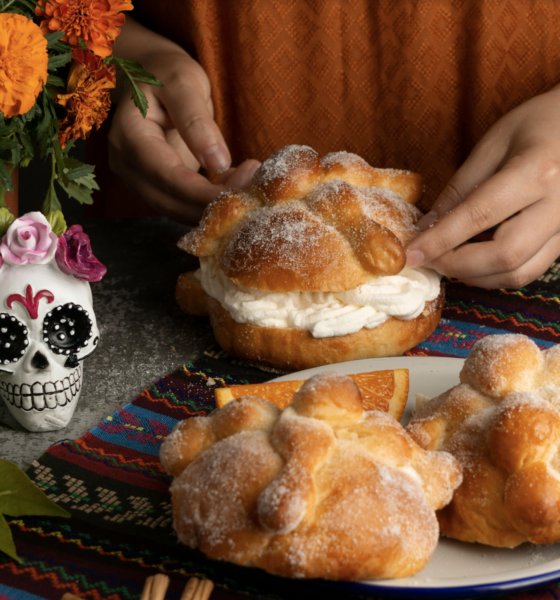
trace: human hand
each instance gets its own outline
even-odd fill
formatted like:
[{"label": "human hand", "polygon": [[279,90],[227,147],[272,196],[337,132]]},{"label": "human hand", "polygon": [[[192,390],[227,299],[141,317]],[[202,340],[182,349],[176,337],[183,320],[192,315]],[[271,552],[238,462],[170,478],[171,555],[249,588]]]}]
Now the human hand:
[{"label": "human hand", "polygon": [[[142,62],[145,68],[156,76],[164,85],[160,87],[141,85],[149,104],[148,114],[145,120],[130,98],[123,95],[114,116],[109,136],[109,161],[111,169],[123,178],[128,187],[152,206],[171,218],[192,224],[198,222],[206,205],[221,192],[232,187],[243,189],[249,186],[254,172],[259,165],[258,161],[248,160],[237,168],[230,168],[231,157],[222,135],[213,117],[213,109],[208,78],[201,66],[181,49],[165,40],[160,51],[154,51],[153,46]],[[211,172],[220,174],[214,184],[197,172],[201,166]]]},{"label": "human hand", "polygon": [[[455,277],[471,285],[490,288],[520,288],[543,274],[560,254],[560,89],[556,88],[524,103],[498,120],[483,137],[437,199],[432,210],[419,221],[418,226],[424,232],[407,245],[407,267],[428,266],[447,276]],[[466,244],[466,240],[502,222],[490,241]]]}]

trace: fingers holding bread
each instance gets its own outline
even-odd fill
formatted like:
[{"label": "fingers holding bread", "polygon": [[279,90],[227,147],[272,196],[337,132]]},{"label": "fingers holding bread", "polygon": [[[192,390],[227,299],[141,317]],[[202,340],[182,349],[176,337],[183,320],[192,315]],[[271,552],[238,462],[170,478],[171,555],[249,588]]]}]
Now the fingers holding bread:
[{"label": "fingers holding bread", "polygon": [[[373,168],[358,156],[345,152],[332,153],[322,158],[311,147],[291,145],[279,150],[258,168],[249,191],[228,190],[209,205],[198,227],[186,234],[178,244],[180,248],[200,258],[201,265],[196,277],[211,300],[208,305],[215,334],[222,347],[239,358],[281,370],[295,370],[357,358],[398,355],[425,339],[434,329],[441,314],[443,291],[439,276],[430,269],[406,269],[405,246],[420,232],[416,225],[422,213],[413,205],[422,193],[421,176],[405,171]],[[187,275],[177,289],[179,303],[188,312],[205,310],[204,302],[188,301],[190,292],[197,298],[201,295]],[[286,350],[297,353],[296,343],[302,334],[310,334],[304,360],[281,356],[284,333],[294,342]],[[254,334],[277,352],[262,351],[259,342],[255,348],[243,342]],[[339,345],[360,348],[361,355],[336,350]],[[357,344],[355,339],[343,339],[357,332],[367,338],[366,344]],[[390,331],[376,332],[386,323],[394,324]],[[220,314],[224,310],[232,321]],[[335,340],[330,345],[322,340]]]}]

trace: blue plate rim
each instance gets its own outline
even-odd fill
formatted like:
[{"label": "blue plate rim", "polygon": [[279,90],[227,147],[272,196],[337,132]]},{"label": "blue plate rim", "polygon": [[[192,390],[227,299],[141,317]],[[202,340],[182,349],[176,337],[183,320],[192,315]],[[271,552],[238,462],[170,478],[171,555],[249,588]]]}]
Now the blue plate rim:
[{"label": "blue plate rim", "polygon": [[390,598],[434,598],[445,599],[462,598],[485,595],[492,593],[502,593],[508,591],[520,591],[556,580],[560,580],[560,568],[555,570],[528,577],[464,586],[437,587],[419,586],[387,586],[357,582],[338,582],[323,580],[315,580],[314,583],[331,590],[338,590],[356,595],[362,595]]},{"label": "blue plate rim", "polygon": [[[554,570],[530,576],[477,584],[444,586],[431,587],[426,585],[410,586],[392,586],[373,583],[351,582],[339,582],[324,580],[308,580],[308,583],[334,591],[338,591],[361,596],[376,596],[380,598],[410,598],[451,599],[502,593],[509,591],[519,591],[551,582],[555,580],[560,580],[560,568],[555,567]],[[363,364],[367,361],[382,362],[395,361],[395,365],[387,368],[399,368],[402,363],[411,361],[412,363],[426,361],[437,363],[456,362],[456,366],[464,362],[465,358],[454,356],[403,356],[399,357],[391,357],[360,359],[314,369],[309,369],[277,377],[273,381],[299,378],[300,374],[308,376],[309,371],[320,371],[330,368],[334,370],[341,365]]]}]

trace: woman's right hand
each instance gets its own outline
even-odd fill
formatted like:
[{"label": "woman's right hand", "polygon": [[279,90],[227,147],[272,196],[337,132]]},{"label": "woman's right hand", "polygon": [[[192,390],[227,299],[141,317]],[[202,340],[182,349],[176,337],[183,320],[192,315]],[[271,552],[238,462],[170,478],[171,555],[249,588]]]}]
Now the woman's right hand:
[{"label": "woman's right hand", "polygon": [[[254,172],[259,165],[258,161],[248,160],[236,168],[230,168],[231,157],[223,137],[214,119],[210,83],[204,69],[181,48],[169,40],[143,27],[129,18],[114,46],[116,56],[137,60],[163,83],[163,88],[140,84],[150,106],[145,120],[128,95],[128,90],[123,92],[114,116],[109,136],[109,163],[112,170],[122,178],[130,189],[159,211],[174,219],[192,224],[198,222],[206,205],[221,192],[233,187],[243,189],[249,186]],[[210,172],[219,174],[214,184],[198,172],[201,166]]]}]

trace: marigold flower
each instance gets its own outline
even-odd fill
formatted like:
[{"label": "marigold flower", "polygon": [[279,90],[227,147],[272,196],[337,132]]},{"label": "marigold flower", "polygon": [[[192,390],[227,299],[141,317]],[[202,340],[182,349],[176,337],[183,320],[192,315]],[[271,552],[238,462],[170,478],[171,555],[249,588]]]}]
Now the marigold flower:
[{"label": "marigold flower", "polygon": [[38,26],[31,20],[21,15],[8,13],[0,13],[0,111],[8,118],[28,112],[33,106],[37,97],[42,89],[42,85],[47,79],[47,67],[48,61],[47,42]]},{"label": "marigold flower", "polygon": [[66,34],[62,39],[73,46],[79,46],[79,38],[84,40],[88,49],[98,56],[105,58],[111,54],[114,41],[120,32],[120,27],[125,23],[125,16],[120,12],[132,10],[133,6],[131,0],[50,0],[50,3],[45,0],[40,0],[34,14],[43,18],[40,24],[42,30],[45,35],[54,31],[62,31]]},{"label": "marigold flower", "polygon": [[67,85],[67,93],[57,95],[55,99],[57,103],[66,108],[66,116],[60,122],[59,139],[63,149],[69,140],[81,138],[85,139],[94,126],[98,129],[107,117],[110,106],[109,90],[116,86],[115,67],[105,65],[99,57],[79,48],[72,51],[72,59]]}]

